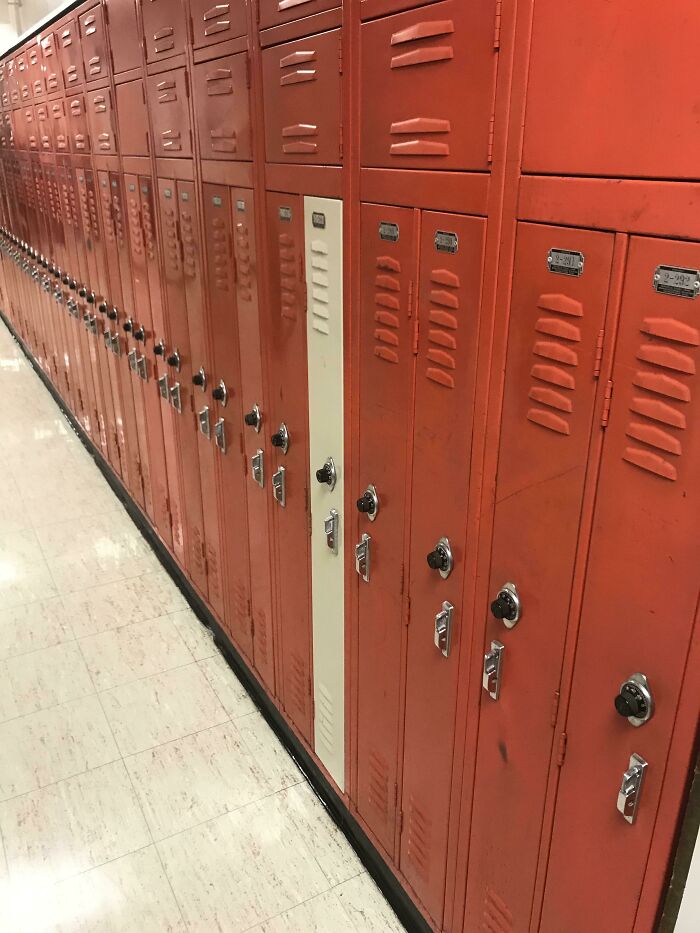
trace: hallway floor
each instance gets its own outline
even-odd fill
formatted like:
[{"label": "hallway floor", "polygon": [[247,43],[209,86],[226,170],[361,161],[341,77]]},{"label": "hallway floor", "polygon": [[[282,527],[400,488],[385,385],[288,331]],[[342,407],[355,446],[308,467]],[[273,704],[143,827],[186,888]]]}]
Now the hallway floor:
[{"label": "hallway floor", "polygon": [[399,933],[403,928],[354,854],[168,577],[4,326],[0,321],[0,858],[0,929],[6,933],[33,931],[255,931],[259,933]]}]

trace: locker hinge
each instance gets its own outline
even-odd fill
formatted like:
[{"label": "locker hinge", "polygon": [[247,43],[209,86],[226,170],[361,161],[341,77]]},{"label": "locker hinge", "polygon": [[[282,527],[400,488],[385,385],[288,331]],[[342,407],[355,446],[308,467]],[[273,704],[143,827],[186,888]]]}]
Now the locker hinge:
[{"label": "locker hinge", "polygon": [[414,323],[413,348],[413,354],[416,355],[418,354],[419,344],[419,319],[417,316]]},{"label": "locker hinge", "polygon": [[502,0],[497,0],[496,5],[494,39],[494,49],[499,51],[500,47],[501,29],[502,7]]},{"label": "locker hinge", "polygon": [[607,427],[609,421],[609,417],[613,392],[613,384],[612,380],[608,380],[605,390],[601,420],[601,425],[603,428]]},{"label": "locker hinge", "polygon": [[490,118],[489,125],[487,155],[487,162],[490,164],[493,160],[494,139],[495,131],[495,113],[493,113]]},{"label": "locker hinge", "polygon": [[596,342],[594,366],[593,375],[596,379],[600,377],[603,352],[604,339],[605,333],[604,329],[601,329],[598,334]]},{"label": "locker hinge", "polygon": [[404,813],[402,809],[398,812],[399,830],[399,835],[401,836],[403,832],[404,822]]},{"label": "locker hinge", "polygon": [[246,52],[246,88],[251,88],[251,68],[250,55]]},{"label": "locker hinge", "polygon": [[342,163],[344,152],[344,142],[343,125],[344,124],[340,123],[339,128],[339,155]]},{"label": "locker hinge", "polygon": [[567,735],[564,731],[560,734],[557,758],[557,766],[560,767],[563,765],[565,758],[567,746]]},{"label": "locker hinge", "polygon": [[247,601],[247,617],[250,623],[250,628],[251,638],[254,638],[255,632],[255,622],[252,614],[251,601],[249,598]]},{"label": "locker hinge", "polygon": [[554,693],[551,712],[551,725],[554,726],[556,725],[560,699],[560,691],[555,691]]},{"label": "locker hinge", "polygon": [[205,575],[209,576],[208,575],[208,561],[206,552],[206,548],[204,542],[200,542],[200,549],[201,555],[202,565]]},{"label": "locker hinge", "polygon": [[405,586],[405,565],[403,562],[401,566],[400,587],[400,594],[403,595]]},{"label": "locker hinge", "polygon": [[343,72],[343,48],[342,35],[339,39],[338,52],[338,64],[339,72],[342,76]]}]

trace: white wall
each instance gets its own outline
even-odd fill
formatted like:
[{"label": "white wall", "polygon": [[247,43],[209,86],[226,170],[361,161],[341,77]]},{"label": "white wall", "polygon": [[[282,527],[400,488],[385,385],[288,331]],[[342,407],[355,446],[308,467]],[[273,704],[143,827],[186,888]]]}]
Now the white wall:
[{"label": "white wall", "polygon": [[31,30],[37,23],[66,3],[56,3],[56,0],[20,0],[19,17],[21,28],[19,34],[15,27],[15,11],[11,10],[7,0],[0,0],[0,53],[15,43],[19,35]]},{"label": "white wall", "polygon": [[693,856],[680,910],[674,933],[697,933],[700,929],[700,843],[696,840]]}]

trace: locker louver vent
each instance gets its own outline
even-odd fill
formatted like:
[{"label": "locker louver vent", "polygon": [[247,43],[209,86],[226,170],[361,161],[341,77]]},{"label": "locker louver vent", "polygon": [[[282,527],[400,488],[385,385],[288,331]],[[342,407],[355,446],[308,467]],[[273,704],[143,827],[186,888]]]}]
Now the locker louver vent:
[{"label": "locker louver vent", "polygon": [[379,325],[374,332],[375,343],[374,354],[378,358],[397,365],[399,361],[400,297],[400,284],[401,262],[390,256],[379,256],[376,261],[376,267],[380,270],[375,279],[375,303],[377,307],[374,314],[375,323]]},{"label": "locker louver vent", "polygon": [[408,819],[406,831],[408,834],[407,838],[406,853],[416,873],[427,883],[430,871],[431,857],[431,822],[416,805],[415,801],[411,798],[408,815]]},{"label": "locker louver vent", "polygon": [[221,3],[212,7],[203,13],[204,29],[204,36],[207,37],[226,31],[230,28],[230,19],[229,15],[230,7],[230,3]]},{"label": "locker louver vent", "polygon": [[334,704],[333,696],[326,685],[319,681],[316,686],[316,713],[315,734],[316,742],[325,746],[326,752],[332,754],[335,750],[335,729]]},{"label": "locker louver vent", "polygon": [[696,355],[680,348],[697,348],[700,344],[700,331],[684,323],[671,318],[646,318],[640,330],[644,341],[638,348],[637,359],[653,368],[639,369],[634,375],[632,383],[646,394],[634,395],[629,406],[632,417],[626,427],[626,435],[643,446],[627,446],[622,458],[632,465],[674,482],[677,478],[677,464],[666,456],[680,457],[682,453],[681,437],[676,433],[687,428],[686,413],[674,403],[689,404],[691,400],[690,378],[696,374]]},{"label": "locker louver vent", "polygon": [[481,929],[490,933],[509,933],[513,927],[513,919],[512,914],[502,899],[491,889],[487,888],[484,900],[484,908]]},{"label": "locker louver vent", "polygon": [[154,49],[155,54],[161,54],[167,51],[171,51],[174,47],[175,43],[174,38],[174,27],[165,27],[153,33]]},{"label": "locker louver vent", "polygon": [[302,658],[298,654],[293,653],[290,659],[291,663],[289,673],[289,693],[287,705],[296,711],[299,721],[304,721],[306,717],[306,712],[308,689],[309,686],[306,666]]},{"label": "locker louver vent", "polygon": [[566,415],[573,413],[574,393],[576,386],[575,370],[580,359],[574,345],[581,342],[581,329],[566,318],[580,318],[584,315],[581,303],[561,294],[544,294],[539,297],[538,308],[559,317],[540,316],[535,324],[536,336],[532,351],[536,361],[532,366],[531,375],[535,381],[531,387],[528,398],[537,404],[528,410],[527,419],[533,423],[559,434],[569,436],[571,428]]},{"label": "locker louver vent", "polygon": [[261,609],[256,609],[254,613],[255,649],[255,657],[257,669],[266,669],[268,662],[268,651],[267,628],[265,614]]},{"label": "locker louver vent", "polygon": [[279,257],[281,304],[281,312],[283,317],[293,321],[297,320],[297,259],[293,237],[287,233],[279,235]]},{"label": "locker louver vent", "polygon": [[376,749],[372,749],[368,757],[369,771],[368,792],[369,804],[381,818],[385,823],[389,814],[389,768],[384,758]]},{"label": "locker louver vent", "polygon": [[[248,620],[249,616],[249,608],[247,591],[243,582],[240,579],[235,581],[233,588],[233,604],[231,608],[233,610],[234,618],[243,622]],[[217,593],[220,586],[218,582],[218,573],[217,576]]]},{"label": "locker louver vent", "polygon": [[216,289],[221,292],[228,292],[230,287],[229,280],[229,267],[227,241],[224,219],[215,216],[212,220],[211,238],[212,244],[213,270],[214,274],[213,283]]},{"label": "locker louver vent", "polygon": [[428,336],[430,346],[427,351],[427,360],[426,377],[432,381],[451,389],[456,386],[453,373],[456,367],[455,352],[457,348],[456,334],[458,327],[458,319],[455,312],[459,309],[459,295],[460,279],[456,274],[444,269],[434,269],[431,273],[431,282],[435,287],[430,289],[430,301],[429,320],[431,325]]},{"label": "locker louver vent", "polygon": [[250,257],[250,247],[248,227],[247,223],[241,222],[237,222],[236,227],[236,238],[237,242],[236,257],[238,276],[238,294],[244,300],[249,302],[252,298],[252,283]]},{"label": "locker louver vent", "polygon": [[193,215],[189,210],[181,206],[180,213],[180,219],[182,234],[183,270],[185,275],[191,278],[195,278],[197,271],[197,264],[196,266],[197,253],[195,242],[193,223]]},{"label": "locker louver vent", "polygon": [[320,240],[314,239],[311,245],[311,275],[312,297],[311,309],[312,313],[312,326],[315,331],[326,335],[330,335],[330,311],[329,306],[330,300],[328,270],[329,266],[328,259],[328,249],[327,244]]},{"label": "locker louver vent", "polygon": [[201,529],[192,522],[191,531],[191,543],[190,550],[193,565],[197,573],[203,577],[207,576],[204,558],[204,548],[203,537]]},{"label": "locker louver vent", "polygon": [[[413,47],[392,55],[390,65],[391,69],[423,66],[453,59],[454,49],[451,43],[435,41],[455,33],[453,20],[419,22],[393,34],[391,40],[391,47],[408,45]],[[449,142],[443,139],[433,139],[436,135],[441,136],[451,132],[451,120],[418,114],[407,119],[393,122],[390,128],[391,135],[402,138],[390,144],[390,153],[395,156],[427,156],[444,157],[450,154]]]},{"label": "locker louver vent", "polygon": [[[225,67],[218,67],[206,74],[205,80],[206,84],[206,93],[208,97],[234,96],[233,69]],[[237,151],[237,134],[232,123],[223,123],[223,124],[209,129],[211,151],[233,154]]]},{"label": "locker louver vent", "polygon": [[[283,73],[280,78],[281,87],[314,81],[317,77],[317,69],[312,67],[302,67],[316,61],[317,55],[315,50],[306,51],[302,50],[297,50],[280,59],[280,68]],[[282,127],[283,142],[282,147],[284,153],[291,154],[312,154],[318,152],[318,143],[311,138],[318,136],[319,129],[317,124],[296,123]]]}]

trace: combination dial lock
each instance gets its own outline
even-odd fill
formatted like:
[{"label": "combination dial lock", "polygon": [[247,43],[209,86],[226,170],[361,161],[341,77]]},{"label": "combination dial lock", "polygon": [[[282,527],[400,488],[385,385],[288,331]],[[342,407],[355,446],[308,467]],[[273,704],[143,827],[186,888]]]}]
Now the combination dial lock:
[{"label": "combination dial lock", "polygon": [[322,485],[327,485],[331,491],[335,488],[337,477],[335,464],[333,458],[329,457],[320,469],[316,470],[316,478],[318,483]]},{"label": "combination dial lock", "polygon": [[619,693],[615,698],[614,703],[617,713],[628,720],[633,727],[638,727],[649,721],[654,712],[654,702],[646,676],[641,673],[635,673],[630,676],[628,680],[621,684]]},{"label": "combination dial lock", "polygon": [[427,562],[429,567],[433,570],[439,571],[440,575],[443,579],[447,579],[452,571],[454,564],[454,559],[449,540],[443,536],[438,542],[435,547],[427,556]]},{"label": "combination dial lock", "polygon": [[377,491],[374,485],[370,484],[362,495],[357,501],[357,509],[362,514],[366,514],[370,521],[375,521],[379,510],[379,500]]},{"label": "combination dial lock", "polygon": [[521,602],[515,584],[508,582],[501,587],[490,607],[492,615],[497,619],[501,620],[507,628],[511,628],[515,626],[521,617]]}]

